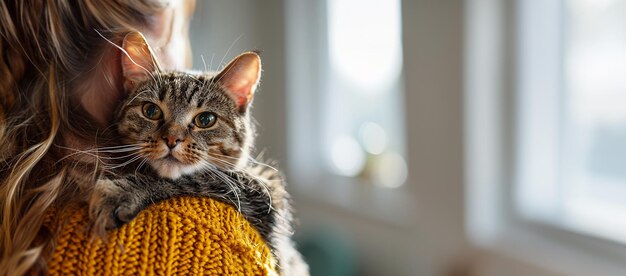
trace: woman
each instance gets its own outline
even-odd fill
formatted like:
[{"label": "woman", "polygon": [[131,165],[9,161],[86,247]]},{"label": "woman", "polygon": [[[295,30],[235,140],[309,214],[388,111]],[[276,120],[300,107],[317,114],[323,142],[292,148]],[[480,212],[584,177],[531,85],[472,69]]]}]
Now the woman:
[{"label": "woman", "polygon": [[[95,159],[71,158],[67,149],[78,150],[94,148],[97,135],[109,126],[113,109],[121,96],[120,51],[106,40],[118,44],[127,32],[136,31],[144,33],[164,68],[182,68],[190,66],[190,49],[188,35],[189,19],[195,5],[195,1],[157,0],[125,1],[85,0],[81,1],[3,0],[0,4],[0,177],[1,220],[0,242],[1,246],[0,275],[20,275],[29,271],[46,270],[46,263],[54,249],[51,241],[55,233],[46,234],[45,219],[59,214],[80,197],[78,186],[92,181]],[[62,210],[55,213],[51,210]]]}]

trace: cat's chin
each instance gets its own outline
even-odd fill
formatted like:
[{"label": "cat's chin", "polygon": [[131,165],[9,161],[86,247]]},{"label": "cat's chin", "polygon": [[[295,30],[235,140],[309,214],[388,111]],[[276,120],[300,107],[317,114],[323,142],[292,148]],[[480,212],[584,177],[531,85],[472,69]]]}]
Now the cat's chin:
[{"label": "cat's chin", "polygon": [[201,169],[201,167],[199,164],[193,165],[185,164],[169,160],[164,160],[154,160],[149,162],[151,166],[157,173],[161,177],[172,179],[176,179],[184,175],[191,174]]}]

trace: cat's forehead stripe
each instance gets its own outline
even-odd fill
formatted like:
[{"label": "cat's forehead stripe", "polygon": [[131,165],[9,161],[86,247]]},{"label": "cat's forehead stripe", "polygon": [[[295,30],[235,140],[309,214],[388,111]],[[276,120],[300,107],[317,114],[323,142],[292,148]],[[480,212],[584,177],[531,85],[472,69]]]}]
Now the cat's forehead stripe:
[{"label": "cat's forehead stripe", "polygon": [[174,87],[175,91],[173,92],[178,96],[177,99],[178,100],[180,101],[188,92],[190,85],[189,81],[185,80],[177,79],[177,80]]},{"label": "cat's forehead stripe", "polygon": [[200,89],[200,86],[196,84],[195,85],[191,85],[193,86],[189,89],[187,98],[186,102],[190,104],[191,104],[193,99],[195,98],[199,98],[197,96]]},{"label": "cat's forehead stripe", "polygon": [[158,99],[161,101],[164,101],[166,95],[168,90],[168,88],[164,86],[161,86],[159,89]]},{"label": "cat's forehead stripe", "polygon": [[203,106],[204,104],[204,100],[205,102],[204,98],[200,98],[197,102],[197,108],[199,108]]}]

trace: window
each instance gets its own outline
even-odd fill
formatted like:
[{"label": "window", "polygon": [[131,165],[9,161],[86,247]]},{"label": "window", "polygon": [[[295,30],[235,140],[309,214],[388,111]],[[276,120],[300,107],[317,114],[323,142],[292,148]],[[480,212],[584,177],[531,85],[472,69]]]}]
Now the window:
[{"label": "window", "polygon": [[626,125],[625,108],[620,108],[626,96],[626,81],[620,74],[626,65],[626,2],[617,0],[568,0],[554,1],[532,0],[505,1],[489,0],[469,0],[467,12],[465,127],[467,215],[467,234],[474,245],[539,268],[568,275],[622,275],[626,269],[625,229],[626,199],[625,151],[626,141],[620,134]]},{"label": "window", "polygon": [[379,210],[408,209],[394,205],[402,201],[395,198],[402,193],[390,192],[402,188],[407,178],[408,171],[405,159],[403,85],[402,61],[401,14],[400,0],[330,0],[326,1],[287,1],[286,6],[287,34],[288,102],[290,178],[309,196],[364,210],[363,204],[379,204]]},{"label": "window", "polygon": [[564,144],[563,182],[570,183],[564,192],[567,196],[564,203],[564,207],[569,216],[570,222],[577,227],[625,241],[626,217],[626,79],[623,74],[626,70],[626,2],[613,0],[603,1],[590,1],[572,0],[567,2],[567,7],[569,20],[567,34],[564,65],[566,102],[564,109],[566,140]]},{"label": "window", "polygon": [[402,62],[400,1],[358,0],[328,0],[327,7],[328,64],[324,91],[320,113],[322,117],[322,135],[326,165],[334,174],[351,177],[359,176],[372,184],[383,187],[392,188],[401,186],[407,178],[407,168],[402,155],[403,150],[402,129],[404,124],[400,99]]},{"label": "window", "polygon": [[[287,47],[292,51],[290,72],[295,80],[290,86],[292,92],[290,106],[295,116],[310,117],[311,126],[294,126],[292,143],[303,141],[315,141],[310,148],[312,152],[305,154],[299,144],[290,149],[298,155],[294,159],[305,156],[307,168],[313,163],[317,163],[321,172],[344,177],[359,178],[364,182],[378,186],[391,188],[401,186],[406,179],[407,170],[404,158],[402,91],[402,62],[400,0],[387,1],[377,0],[360,1],[352,0],[340,1],[330,0],[325,3],[293,5],[287,16],[293,24],[288,36],[291,43],[303,45]],[[301,19],[305,16],[300,9],[306,9],[312,18]],[[309,139],[298,135],[304,133]],[[303,48],[316,48],[308,51]],[[359,10],[352,9],[358,5]],[[292,120],[299,123],[303,120]],[[311,9],[318,13],[310,13]]]},{"label": "window", "polygon": [[[521,41],[526,41],[521,52],[519,110],[519,177],[517,195],[519,209],[529,218],[538,219],[587,233],[626,242],[626,175],[626,70],[626,2],[618,0],[568,0],[561,2],[528,4],[527,10],[521,9]],[[545,11],[531,13],[529,9]]]}]

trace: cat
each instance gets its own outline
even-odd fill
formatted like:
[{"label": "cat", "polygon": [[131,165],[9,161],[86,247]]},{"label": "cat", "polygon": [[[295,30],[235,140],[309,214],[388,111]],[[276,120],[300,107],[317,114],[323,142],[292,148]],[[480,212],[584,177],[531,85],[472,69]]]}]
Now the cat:
[{"label": "cat", "polygon": [[120,160],[118,164],[107,166],[90,191],[89,204],[94,229],[106,230],[117,228],[130,221],[150,203],[178,196],[207,196],[233,205],[251,224],[268,243],[277,261],[277,267],[282,275],[308,275],[308,268],[292,242],[292,213],[289,194],[285,190],[283,178],[278,170],[250,158],[254,130],[251,123],[250,106],[261,75],[261,61],[257,52],[246,52],[238,56],[216,74],[204,73],[166,72],[161,70],[147,42],[140,33],[132,32],[125,37],[122,46],[122,69],[125,89],[128,95],[121,103],[116,112],[116,127],[123,144],[108,148],[108,152],[122,154],[117,157],[109,157],[110,160]]}]

